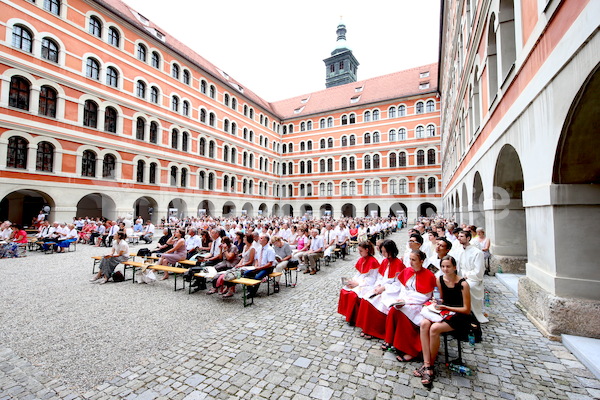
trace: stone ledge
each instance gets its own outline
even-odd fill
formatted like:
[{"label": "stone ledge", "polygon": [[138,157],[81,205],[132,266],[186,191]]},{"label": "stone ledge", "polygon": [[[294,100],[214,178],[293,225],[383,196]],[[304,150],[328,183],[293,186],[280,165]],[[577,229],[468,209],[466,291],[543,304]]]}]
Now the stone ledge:
[{"label": "stone ledge", "polygon": [[591,338],[569,335],[562,335],[562,344],[575,355],[579,360],[583,364],[600,380],[600,340]]}]

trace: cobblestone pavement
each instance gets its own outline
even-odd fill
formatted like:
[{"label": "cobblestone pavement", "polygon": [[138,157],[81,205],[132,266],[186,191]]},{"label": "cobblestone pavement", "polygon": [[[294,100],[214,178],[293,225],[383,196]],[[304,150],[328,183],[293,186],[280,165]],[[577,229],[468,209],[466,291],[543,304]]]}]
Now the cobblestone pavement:
[{"label": "cobblestone pavement", "polygon": [[[74,388],[68,376],[54,373],[49,378],[44,366],[36,366],[19,354],[19,349],[6,347],[4,341],[0,344],[0,399],[184,399],[189,400],[212,399],[436,399],[458,398],[495,399],[585,399],[600,398],[600,383],[561,343],[546,340],[515,305],[516,299],[495,277],[486,277],[486,287],[491,293],[490,323],[484,326],[484,341],[474,346],[464,345],[463,359],[474,371],[474,376],[461,376],[448,371],[443,365],[437,367],[438,376],[431,389],[425,389],[411,373],[419,363],[398,363],[392,353],[379,351],[380,341],[359,338],[359,329],[348,326],[336,310],[341,276],[351,275],[357,252],[346,260],[333,263],[315,276],[300,275],[297,288],[282,287],[280,293],[267,297],[263,287],[255,305],[244,309],[237,295],[210,324],[202,326],[187,323],[185,334],[168,324],[160,328],[175,333],[163,348],[140,359],[125,360],[124,367],[102,382],[86,388]],[[202,294],[169,293],[169,305],[177,314],[181,323],[200,318],[207,303],[224,304],[222,299]],[[156,288],[139,292],[127,285],[118,287],[118,291],[132,291],[150,301]],[[392,236],[402,247],[407,235],[403,232]],[[154,340],[141,334],[135,340]],[[454,341],[449,347],[452,354],[455,349]],[[112,344],[108,343],[105,351],[110,352]],[[87,362],[94,366],[94,356]],[[179,307],[186,303],[185,313]],[[97,285],[89,285],[91,291]]]}]

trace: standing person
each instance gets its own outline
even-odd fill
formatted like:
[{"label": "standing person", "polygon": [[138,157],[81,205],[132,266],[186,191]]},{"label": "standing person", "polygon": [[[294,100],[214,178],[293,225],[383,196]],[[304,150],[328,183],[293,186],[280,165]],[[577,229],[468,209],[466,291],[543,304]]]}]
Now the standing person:
[{"label": "standing person", "polygon": [[[255,258],[255,268],[251,270],[244,272],[243,276],[246,278],[261,280],[273,271],[276,264],[276,257],[274,249],[269,245],[270,239],[269,235],[262,234],[259,239],[260,249]],[[255,296],[259,288],[260,284],[248,287],[248,298],[251,298]]]},{"label": "standing person", "polygon": [[385,342],[382,348],[393,346],[401,355],[397,356],[398,361],[407,362],[418,356],[421,351],[421,345],[419,331],[419,327],[423,318],[420,313],[423,304],[431,298],[433,291],[436,286],[436,279],[433,273],[422,266],[426,256],[421,250],[413,250],[410,255],[410,265],[399,274],[398,281],[402,286],[398,297],[394,303],[388,303],[389,306],[394,305],[390,310],[386,322],[386,329]]},{"label": "standing person", "polygon": [[356,273],[354,277],[348,280],[346,284],[340,291],[338,306],[338,313],[344,315],[347,322],[351,325],[355,324],[358,313],[361,297],[372,289],[377,279],[380,265],[376,258],[374,257],[375,251],[373,244],[369,241],[363,241],[358,246],[358,251],[360,256],[355,265]]},{"label": "standing person", "polygon": [[485,270],[484,267],[484,256],[482,251],[470,244],[472,234],[468,231],[461,231],[458,235],[457,239],[458,243],[462,246],[463,250],[460,254],[458,261],[462,277],[464,277],[469,285],[471,297],[471,305],[473,313],[480,323],[485,323],[489,322],[483,312],[484,288],[484,284],[483,279]]},{"label": "standing person", "polygon": [[465,279],[458,276],[456,260],[451,256],[446,256],[442,259],[441,268],[443,275],[438,278],[437,285],[438,289],[441,294],[440,302],[434,302],[436,309],[456,313],[438,321],[432,321],[426,318],[421,321],[420,329],[421,344],[424,362],[423,366],[413,372],[414,375],[422,378],[421,383],[426,386],[432,383],[434,376],[434,365],[437,358],[440,342],[440,335],[445,332],[456,331],[460,338],[466,335],[470,326],[471,303],[469,286]]},{"label": "standing person", "polygon": [[96,276],[89,281],[92,283],[104,284],[110,279],[117,265],[128,260],[129,258],[129,247],[126,241],[126,233],[120,231],[115,234],[110,253],[104,256],[100,263],[100,267]]},{"label": "standing person", "polygon": [[[185,238],[184,240],[185,232],[183,229],[177,229],[173,235],[174,241],[173,248],[163,253],[158,263],[160,265],[169,265],[173,266],[179,261],[185,260],[187,254],[185,246]],[[166,280],[169,276],[168,272],[165,271],[163,276],[160,280]]]},{"label": "standing person", "polygon": [[372,291],[369,292],[361,299],[356,321],[356,326],[360,327],[364,332],[360,335],[368,340],[374,337],[385,339],[385,334],[386,320],[390,307],[385,304],[386,300],[396,300],[400,291],[400,285],[398,284],[397,277],[406,267],[398,257],[399,251],[394,241],[387,239],[381,243],[380,250],[384,258],[380,266],[377,280]]},{"label": "standing person", "polygon": [[310,247],[308,251],[304,253],[304,258],[305,262],[310,267],[303,273],[310,273],[310,275],[316,275],[316,261],[322,257],[323,257],[324,246],[324,242],[322,237],[318,235],[318,230],[314,228],[311,232]]}]

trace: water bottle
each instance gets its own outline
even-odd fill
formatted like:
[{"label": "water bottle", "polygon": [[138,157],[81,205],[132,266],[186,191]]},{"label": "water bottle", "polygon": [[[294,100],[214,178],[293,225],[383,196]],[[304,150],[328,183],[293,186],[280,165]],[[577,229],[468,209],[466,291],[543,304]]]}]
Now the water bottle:
[{"label": "water bottle", "polygon": [[491,303],[490,296],[488,291],[485,291],[484,299],[485,305],[486,307],[490,307]]},{"label": "water bottle", "polygon": [[470,376],[473,374],[472,370],[468,367],[464,365],[460,365],[452,364],[452,362],[449,366],[449,369],[462,375],[465,375]]},{"label": "water bottle", "polygon": [[470,345],[471,346],[475,346],[475,336],[473,332],[471,330],[468,335],[468,341]]}]

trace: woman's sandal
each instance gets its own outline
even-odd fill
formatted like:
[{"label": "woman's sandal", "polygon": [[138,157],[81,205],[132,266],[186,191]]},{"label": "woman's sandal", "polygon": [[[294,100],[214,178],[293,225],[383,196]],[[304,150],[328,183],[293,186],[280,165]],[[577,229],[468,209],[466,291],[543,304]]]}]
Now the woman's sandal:
[{"label": "woman's sandal", "polygon": [[370,335],[366,334],[363,332],[361,332],[360,336],[366,340],[371,340],[373,337]]},{"label": "woman's sandal", "polygon": [[381,346],[380,345],[381,350],[386,351],[390,350],[392,347],[393,346],[389,344],[384,342]]},{"label": "woman's sandal", "polygon": [[425,365],[422,365],[421,367],[413,371],[413,375],[416,377],[422,377],[424,372],[427,368]]},{"label": "woman's sandal", "polygon": [[233,292],[229,292],[225,294],[221,297],[225,298],[228,298],[233,296],[234,294]]},{"label": "woman's sandal", "polygon": [[425,369],[422,374],[422,378],[421,381],[422,385],[427,386],[432,384],[434,376],[435,376],[434,367],[430,366],[426,368]]},{"label": "woman's sandal", "polygon": [[[411,362],[416,357],[409,356],[408,354],[405,354],[401,355],[397,355],[396,358],[399,362]],[[406,358],[406,356],[410,357],[411,358]]]}]

